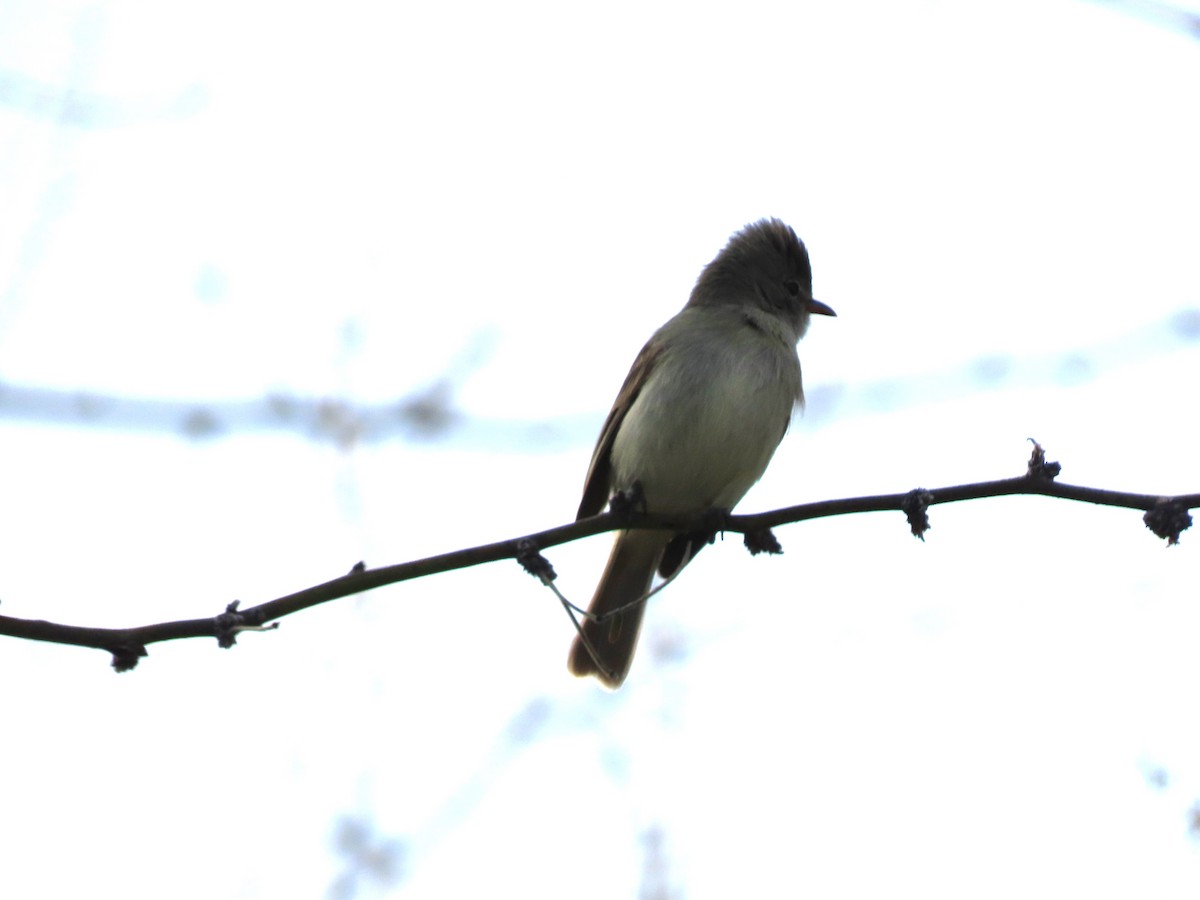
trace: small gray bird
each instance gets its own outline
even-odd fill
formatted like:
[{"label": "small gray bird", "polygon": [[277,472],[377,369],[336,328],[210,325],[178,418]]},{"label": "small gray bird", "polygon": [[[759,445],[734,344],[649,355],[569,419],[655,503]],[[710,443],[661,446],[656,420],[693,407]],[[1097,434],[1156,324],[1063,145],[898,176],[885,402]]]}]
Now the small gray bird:
[{"label": "small gray bird", "polygon": [[[777,219],[765,219],[741,229],[702,271],[685,307],[655,333],[637,356],[604,424],[591,461],[577,518],[599,514],[617,492],[640,500],[649,512],[683,516],[733,508],[763,473],[787,429],[795,406],[804,402],[796,343],[806,332],[811,314],[836,315],[831,308],[812,298],[812,276],[807,250],[791,228]],[[578,676],[594,675],[610,688],[619,688],[629,672],[648,593],[656,570],[664,578],[674,575],[706,544],[706,536],[637,529],[619,532],[588,611],[598,616],[632,603],[636,604],[601,622],[586,619],[569,655],[569,670]]]}]

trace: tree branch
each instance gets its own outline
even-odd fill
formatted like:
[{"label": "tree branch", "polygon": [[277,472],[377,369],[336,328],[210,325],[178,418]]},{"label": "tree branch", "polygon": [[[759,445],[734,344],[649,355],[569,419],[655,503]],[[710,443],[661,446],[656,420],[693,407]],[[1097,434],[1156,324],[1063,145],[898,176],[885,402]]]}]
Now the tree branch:
[{"label": "tree branch", "polygon": [[222,647],[233,647],[239,632],[275,628],[280,618],[326,602],[403,581],[506,559],[517,559],[527,571],[549,584],[556,575],[540,551],[602,532],[635,527],[714,537],[717,532],[743,533],[750,552],[782,552],[770,529],[776,526],[820,518],[864,512],[905,511],[913,535],[923,538],[928,525],[927,508],[938,504],[1010,495],[1037,495],[1144,511],[1145,525],[1170,544],[1178,543],[1180,533],[1192,524],[1188,510],[1200,507],[1200,492],[1171,498],[1057,483],[1058,463],[1047,463],[1041,447],[1036,444],[1025,475],[1016,478],[881,495],[819,501],[751,515],[704,514],[686,519],[643,513],[635,503],[621,503],[600,515],[526,536],[371,570],[359,562],[344,576],[241,611],[236,600],[217,616],[116,629],[73,626],[43,621],[0,616],[0,635],[101,649],[113,654],[112,665],[118,672],[134,668],[151,643],[187,638],[211,637]]}]

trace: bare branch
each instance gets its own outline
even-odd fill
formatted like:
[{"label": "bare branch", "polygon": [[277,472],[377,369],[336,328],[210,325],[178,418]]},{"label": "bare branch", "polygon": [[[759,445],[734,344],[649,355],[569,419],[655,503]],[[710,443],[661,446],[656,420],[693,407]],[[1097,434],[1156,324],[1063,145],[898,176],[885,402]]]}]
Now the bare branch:
[{"label": "bare branch", "polygon": [[715,516],[712,511],[686,519],[644,513],[636,504],[616,504],[617,508],[593,517],[526,536],[371,570],[360,562],[342,577],[241,611],[236,600],[217,616],[118,629],[83,627],[0,615],[0,635],[102,649],[113,654],[112,664],[119,672],[134,668],[150,644],[174,639],[205,637],[216,638],[220,647],[232,647],[239,632],[277,627],[280,618],[323,603],[395,583],[506,559],[515,559],[543,583],[550,584],[556,576],[542,550],[611,530],[634,527],[700,534],[717,530],[745,534],[750,552],[779,552],[771,528],[817,518],[867,512],[904,511],[913,534],[922,538],[928,527],[927,507],[945,503],[1013,495],[1037,495],[1143,511],[1146,526],[1170,544],[1178,543],[1180,533],[1192,524],[1188,510],[1200,507],[1200,492],[1171,498],[1059,483],[1054,480],[1059,464],[1046,462],[1043,449],[1035,443],[1026,475],[1016,478],[881,495],[819,501],[757,514]]}]

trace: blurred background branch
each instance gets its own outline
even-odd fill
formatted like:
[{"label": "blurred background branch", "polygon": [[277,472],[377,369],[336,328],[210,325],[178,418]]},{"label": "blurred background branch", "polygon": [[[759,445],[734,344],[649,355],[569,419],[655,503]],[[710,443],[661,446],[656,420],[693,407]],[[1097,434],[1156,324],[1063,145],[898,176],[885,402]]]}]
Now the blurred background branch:
[{"label": "blurred background branch", "polygon": [[[442,377],[413,393],[390,402],[367,404],[345,397],[305,397],[282,391],[264,397],[232,400],[136,397],[0,382],[0,420],[124,431],[171,434],[197,440],[266,432],[288,433],[344,447],[399,439],[445,442],[492,452],[508,449],[544,451],[593,442],[596,418],[592,414],[503,420],[462,411],[456,404],[456,395],[486,363],[491,349],[491,336],[482,333]],[[963,398],[985,391],[1083,384],[1098,377],[1200,344],[1200,308],[1185,308],[1164,319],[1101,342],[1046,354],[978,357],[947,370],[853,383],[818,382],[808,390],[808,423],[813,424]],[[923,348],[915,347],[914,355],[923,356]]]}]

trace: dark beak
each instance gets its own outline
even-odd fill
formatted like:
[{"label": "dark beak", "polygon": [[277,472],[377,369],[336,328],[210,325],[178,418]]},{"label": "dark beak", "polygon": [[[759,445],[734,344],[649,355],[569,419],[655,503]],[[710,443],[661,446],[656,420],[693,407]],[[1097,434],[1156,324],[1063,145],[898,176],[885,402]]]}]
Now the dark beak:
[{"label": "dark beak", "polygon": [[817,314],[836,317],[835,311],[827,305],[813,298],[809,304],[808,309],[811,314]]}]

